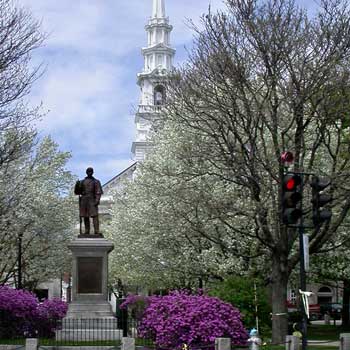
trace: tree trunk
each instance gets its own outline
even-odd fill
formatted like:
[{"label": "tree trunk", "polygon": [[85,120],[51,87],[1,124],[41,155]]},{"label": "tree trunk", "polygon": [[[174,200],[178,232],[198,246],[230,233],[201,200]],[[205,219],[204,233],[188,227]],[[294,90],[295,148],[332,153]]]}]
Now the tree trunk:
[{"label": "tree trunk", "polygon": [[350,326],[349,313],[350,292],[350,280],[346,279],[344,279],[343,282],[344,286],[343,297],[342,319],[342,326],[347,328]]},{"label": "tree trunk", "polygon": [[275,256],[277,257],[273,257],[272,272],[272,315],[272,342],[277,344],[278,343],[283,343],[287,334],[288,329],[287,310],[287,306],[286,302],[287,298],[287,289],[288,279],[287,266],[283,262],[280,256]]}]

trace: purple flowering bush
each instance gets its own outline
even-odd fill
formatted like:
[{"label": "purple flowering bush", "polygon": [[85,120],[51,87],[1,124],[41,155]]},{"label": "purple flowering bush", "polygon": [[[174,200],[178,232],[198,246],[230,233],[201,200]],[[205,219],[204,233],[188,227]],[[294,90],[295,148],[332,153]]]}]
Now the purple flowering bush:
[{"label": "purple flowering bush", "polygon": [[24,318],[33,316],[36,312],[37,308],[39,302],[35,295],[27,291],[23,290],[16,290],[12,288],[5,286],[0,286],[0,310],[5,313],[12,316],[17,317],[22,317]]},{"label": "purple flowering bush", "polygon": [[206,295],[192,295],[184,291],[175,291],[166,296],[152,296],[148,298],[146,307],[141,319],[138,329],[139,337],[152,339],[158,347],[167,348],[180,349],[184,343],[191,347],[213,345],[216,337],[227,337],[231,338],[233,344],[246,344],[247,338],[247,333],[242,323],[239,310],[215,297],[210,297]]},{"label": "purple flowering bush", "polygon": [[146,307],[148,306],[149,301],[149,297],[147,297],[140,295],[129,294],[125,300],[120,306],[121,309],[125,309],[128,308],[128,309],[131,314],[132,318],[137,320],[137,322],[141,320]]},{"label": "purple flowering bush", "polygon": [[54,299],[50,300],[46,300],[42,303],[38,305],[37,312],[37,316],[35,324],[36,328],[39,332],[39,334],[43,335],[46,337],[50,337],[54,336],[54,331],[60,327],[60,321],[66,314],[68,309],[68,305],[64,302],[59,299]]},{"label": "purple flowering bush", "polygon": [[55,320],[62,319],[66,314],[68,309],[68,305],[66,302],[62,301],[59,299],[53,299],[51,300],[46,300],[40,304],[38,306],[38,312],[40,316],[40,317],[48,319],[57,319]]},{"label": "purple flowering bush", "polygon": [[39,301],[35,295],[28,291],[22,290],[18,290],[5,286],[0,286],[0,337],[7,337],[9,338],[21,336],[33,336],[37,335],[39,331],[44,331],[48,334],[52,334],[58,320],[62,319],[65,315],[67,311],[67,304],[59,300],[47,300],[40,304]]},{"label": "purple flowering bush", "polygon": [[39,301],[32,293],[24,290],[18,290],[5,286],[0,286],[0,317],[1,321],[0,336],[11,338],[18,335],[32,335],[33,331],[33,324],[37,316],[37,308]]}]

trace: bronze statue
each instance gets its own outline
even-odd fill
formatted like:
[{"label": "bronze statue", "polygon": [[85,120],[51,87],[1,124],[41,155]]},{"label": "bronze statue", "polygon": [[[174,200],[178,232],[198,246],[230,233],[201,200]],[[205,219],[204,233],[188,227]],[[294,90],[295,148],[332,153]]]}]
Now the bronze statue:
[{"label": "bronze statue", "polygon": [[84,234],[90,234],[90,216],[93,220],[94,232],[95,235],[100,235],[99,229],[98,206],[99,205],[101,196],[103,193],[102,187],[100,181],[93,177],[93,168],[89,167],[86,171],[87,177],[83,180],[76,182],[74,193],[79,196],[80,223],[80,234],[82,233],[81,228],[82,218],[84,218],[84,226],[85,230]]}]

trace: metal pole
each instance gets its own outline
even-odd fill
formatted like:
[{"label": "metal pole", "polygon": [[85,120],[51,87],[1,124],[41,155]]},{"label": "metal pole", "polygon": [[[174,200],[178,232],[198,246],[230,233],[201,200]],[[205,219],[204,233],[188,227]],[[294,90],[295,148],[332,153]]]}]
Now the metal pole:
[{"label": "metal pole", "polygon": [[258,310],[258,306],[257,293],[257,289],[256,282],[254,279],[254,299],[255,305],[256,321],[256,328],[258,332],[259,335],[259,327]]},{"label": "metal pole", "polygon": [[18,237],[18,255],[17,260],[18,258],[18,274],[17,278],[18,278],[17,284],[17,288],[20,289],[22,289],[22,234],[20,233]]},{"label": "metal pole", "polygon": [[[304,233],[304,229],[303,214],[300,219],[299,232],[299,238],[300,260],[300,288],[302,291],[306,291],[306,276],[305,267],[304,246],[304,242],[303,237]],[[304,304],[303,302],[300,302],[300,310],[302,317],[301,331],[302,335],[302,350],[306,350],[307,346],[307,317]],[[302,175],[301,178],[301,188],[305,187],[304,186],[304,180]],[[300,206],[301,212],[303,209],[302,198],[300,202]]]}]

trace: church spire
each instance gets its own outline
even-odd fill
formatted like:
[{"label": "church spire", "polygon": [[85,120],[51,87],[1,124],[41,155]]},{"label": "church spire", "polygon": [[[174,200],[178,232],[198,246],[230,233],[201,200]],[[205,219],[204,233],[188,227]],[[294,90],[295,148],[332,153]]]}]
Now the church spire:
[{"label": "church spire", "polygon": [[153,6],[152,17],[155,18],[165,18],[165,0],[153,0]]},{"label": "church spire", "polygon": [[173,68],[173,59],[176,51],[170,46],[170,34],[173,28],[169,23],[169,19],[165,13],[165,0],[153,0],[152,16],[149,18],[148,23],[145,27],[147,34],[147,46],[141,49],[144,57],[144,67],[141,73],[138,74],[138,84],[141,90],[140,102],[135,116],[136,132],[136,138],[132,145],[132,153],[136,161],[142,161],[148,151],[152,146],[150,141],[150,137],[153,120],[158,117],[166,100],[166,83],[169,73]]}]

